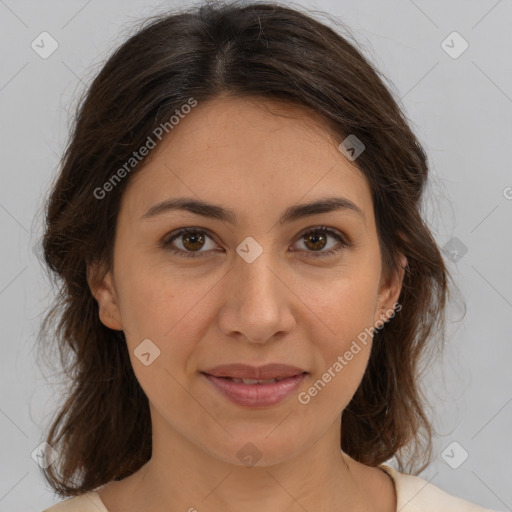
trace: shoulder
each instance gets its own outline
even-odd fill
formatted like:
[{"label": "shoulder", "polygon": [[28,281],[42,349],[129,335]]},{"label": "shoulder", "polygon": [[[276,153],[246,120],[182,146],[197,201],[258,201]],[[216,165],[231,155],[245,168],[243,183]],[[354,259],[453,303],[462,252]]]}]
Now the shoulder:
[{"label": "shoulder", "polygon": [[98,493],[95,491],[91,491],[84,494],[64,500],[42,511],[43,512],[108,512],[101,500]]},{"label": "shoulder", "polygon": [[[479,506],[464,499],[450,494],[425,480],[419,477],[402,473],[386,465],[379,466],[389,474],[394,481],[397,497],[397,510],[401,512],[496,512],[496,511]],[[89,492],[60,502],[41,512],[108,512],[96,491]]]},{"label": "shoulder", "polygon": [[497,512],[480,506],[459,497],[452,495],[423,479],[419,477],[402,473],[386,465],[379,466],[389,473],[394,480],[397,496],[397,509],[401,512]]}]

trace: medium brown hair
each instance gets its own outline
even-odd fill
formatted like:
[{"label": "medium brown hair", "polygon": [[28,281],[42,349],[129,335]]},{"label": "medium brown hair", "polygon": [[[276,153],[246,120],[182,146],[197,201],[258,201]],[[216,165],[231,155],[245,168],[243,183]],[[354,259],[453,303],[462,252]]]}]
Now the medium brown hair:
[{"label": "medium brown hair", "polygon": [[429,361],[444,342],[444,315],[449,275],[436,242],[421,215],[421,203],[428,173],[427,157],[398,104],[381,77],[340,22],[331,18],[346,36],[302,10],[273,3],[229,3],[209,3],[149,18],[111,55],[80,101],[72,132],[45,209],[44,260],[58,285],[57,299],[41,325],[41,344],[58,350],[63,374],[68,378],[65,400],[52,422],[45,440],[60,453],[57,461],[42,471],[53,489],[62,496],[74,496],[96,488],[112,480],[121,480],[136,471],[151,457],[151,425],[148,400],[133,372],[123,331],[109,330],[99,319],[98,305],[91,293],[86,276],[87,266],[96,261],[103,262],[107,271],[112,268],[113,244],[121,197],[132,175],[144,168],[145,159],[99,200],[96,193],[147,139],[151,133],[192,97],[200,104],[221,95],[282,100],[320,114],[341,140],[353,133],[366,146],[355,162],[371,187],[384,276],[391,276],[398,269],[400,253],[409,259],[399,300],[403,310],[375,333],[370,359],[360,385],[342,415],[342,450],[359,462],[373,467],[395,456],[400,470],[417,474],[431,462],[433,428],[425,411],[428,405],[419,383],[423,360]]}]

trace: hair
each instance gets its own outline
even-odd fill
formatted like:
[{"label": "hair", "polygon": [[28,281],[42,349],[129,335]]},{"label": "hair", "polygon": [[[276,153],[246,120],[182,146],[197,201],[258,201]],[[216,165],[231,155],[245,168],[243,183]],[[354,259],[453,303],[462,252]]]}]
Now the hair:
[{"label": "hair", "polygon": [[58,288],[54,302],[41,324],[41,345],[58,350],[62,373],[67,379],[65,399],[53,418],[45,440],[59,452],[58,460],[43,470],[45,478],[60,496],[74,496],[131,475],[152,457],[151,421],[148,400],[132,369],[124,333],[107,328],[99,319],[98,305],[89,288],[86,269],[94,262],[101,262],[106,272],[112,268],[116,223],[122,195],[132,175],[144,168],[148,156],[100,199],[97,193],[146,141],[151,134],[193,97],[199,104],[220,96],[280,100],[319,114],[341,140],[353,133],[366,147],[354,162],[370,184],[384,277],[399,271],[400,253],[408,259],[400,295],[401,312],[375,332],[369,362],[357,391],[343,412],[341,449],[353,459],[373,467],[395,456],[399,470],[417,474],[431,463],[433,427],[425,410],[429,406],[420,384],[423,361],[442,348],[449,274],[435,240],[422,216],[422,198],[428,174],[427,156],[382,77],[353,42],[330,26],[299,9],[270,2],[236,3],[207,3],[147,18],[128,39],[113,52],[81,98],[73,122],[73,128],[45,206],[44,260]]}]

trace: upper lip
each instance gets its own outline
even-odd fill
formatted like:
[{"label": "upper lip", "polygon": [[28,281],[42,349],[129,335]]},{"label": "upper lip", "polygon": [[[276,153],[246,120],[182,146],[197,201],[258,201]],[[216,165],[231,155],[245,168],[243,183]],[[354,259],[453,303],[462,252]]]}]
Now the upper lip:
[{"label": "upper lip", "polygon": [[230,364],[220,365],[202,372],[217,377],[226,377],[244,379],[255,379],[259,380],[283,378],[291,377],[297,375],[307,372],[301,368],[284,364],[274,363],[257,367],[244,364]]}]

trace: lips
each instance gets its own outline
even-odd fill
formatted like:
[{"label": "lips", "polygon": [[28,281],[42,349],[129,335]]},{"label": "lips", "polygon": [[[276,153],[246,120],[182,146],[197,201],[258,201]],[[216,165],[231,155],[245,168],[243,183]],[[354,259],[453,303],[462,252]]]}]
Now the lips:
[{"label": "lips", "polygon": [[242,364],[229,364],[217,366],[204,371],[202,373],[220,378],[225,378],[239,383],[250,384],[267,384],[303,374],[307,373],[304,369],[294,366],[277,363],[273,363],[258,367]]},{"label": "lips", "polygon": [[[293,375],[281,378],[280,380],[274,379],[249,379],[224,376],[214,376],[208,373],[201,372],[202,376],[216,391],[229,400],[239,406],[253,408],[268,407],[276,405],[286,399],[290,399],[297,391],[307,377],[308,373],[303,371],[301,373],[297,373],[300,369],[288,366],[284,370],[282,364],[279,369],[267,367],[264,372],[265,367],[257,368],[252,367],[252,374],[258,373],[260,375],[266,372],[274,372],[278,371],[281,376],[285,373],[293,373]],[[209,370],[221,374],[225,374],[226,370],[221,370],[218,368]],[[236,371],[243,371],[247,372],[247,366],[245,370],[238,365]],[[233,365],[229,371],[233,373]]]}]

